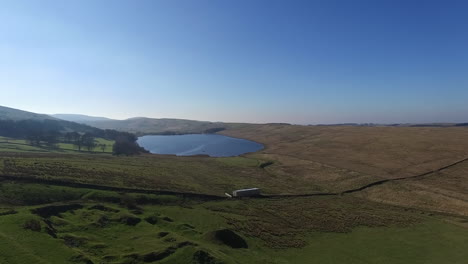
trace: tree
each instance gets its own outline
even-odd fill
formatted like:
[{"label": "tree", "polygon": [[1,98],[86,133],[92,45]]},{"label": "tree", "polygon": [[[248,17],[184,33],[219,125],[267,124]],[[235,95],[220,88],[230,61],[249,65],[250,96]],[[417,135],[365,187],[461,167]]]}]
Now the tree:
[{"label": "tree", "polygon": [[105,144],[101,144],[99,145],[103,153],[104,153],[107,147],[107,145]]},{"label": "tree", "polygon": [[135,135],[128,133],[121,133],[115,140],[115,142],[113,146],[113,154],[116,155],[126,155],[128,156],[133,155],[137,155],[141,153],[147,153],[148,151],[138,145],[136,142],[137,139]]},{"label": "tree", "polygon": [[89,133],[86,133],[81,137],[83,146],[85,146],[86,147],[88,151],[92,151],[95,146],[96,146],[95,141],[95,139],[93,135]]},{"label": "tree", "polygon": [[38,145],[36,138],[37,139],[34,135],[28,135],[26,138],[26,140],[28,144],[33,146]]},{"label": "tree", "polygon": [[65,133],[64,138],[65,142],[70,143],[72,143],[80,152],[83,145],[83,141],[81,136],[79,132],[73,131],[75,132],[69,132]]},{"label": "tree", "polygon": [[70,139],[72,142],[76,142],[80,140],[81,140],[81,136],[78,132],[74,131],[76,132],[71,132],[70,135]]},{"label": "tree", "polygon": [[35,146],[39,146],[41,142],[42,134],[41,132],[37,131],[32,131],[26,136],[26,140],[30,143],[28,144]]},{"label": "tree", "polygon": [[78,147],[78,152],[79,150],[80,152],[83,145],[83,141],[81,136],[78,137],[73,140],[73,144],[77,149]]},{"label": "tree", "polygon": [[64,134],[64,142],[67,143],[72,143],[73,141],[73,134],[72,132],[68,132]]},{"label": "tree", "polygon": [[60,132],[52,130],[50,131],[48,131],[43,134],[42,139],[49,147],[57,147],[57,143],[59,142],[60,134],[61,136]]}]

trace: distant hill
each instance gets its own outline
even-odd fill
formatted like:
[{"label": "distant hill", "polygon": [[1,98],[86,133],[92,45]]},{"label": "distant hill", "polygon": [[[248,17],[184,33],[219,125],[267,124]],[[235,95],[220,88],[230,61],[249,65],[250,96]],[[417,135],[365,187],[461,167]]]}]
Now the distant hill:
[{"label": "distant hill", "polygon": [[115,130],[141,134],[178,134],[201,133],[213,133],[222,130],[227,127],[225,123],[217,122],[198,121],[181,119],[168,119],[164,118],[160,119],[138,117],[124,120],[110,120],[88,121],[83,121],[82,123],[102,129],[115,129]]},{"label": "distant hill", "polygon": [[63,114],[47,115],[34,113],[6,107],[0,106],[0,120],[11,120],[15,121],[26,120],[54,120],[67,130],[71,131],[86,132],[95,128],[102,129],[109,129],[140,134],[178,134],[201,133],[213,133],[222,130],[226,128],[226,124],[218,122],[197,121],[181,119],[169,119],[165,118],[159,119],[140,117],[132,118],[124,120],[116,120],[103,117],[97,117],[78,114]]},{"label": "distant hill", "polygon": [[77,114],[54,114],[50,116],[67,121],[82,123],[84,122],[97,121],[106,121],[113,120],[105,117],[98,117],[85,115]]},{"label": "distant hill", "polygon": [[0,120],[12,120],[16,121],[23,120],[46,120],[44,119],[51,120],[56,120],[56,118],[43,114],[39,114],[21,110],[16,109],[2,106],[0,106]]},{"label": "distant hill", "polygon": [[134,155],[148,152],[136,143],[137,138],[134,134],[108,129],[101,129],[84,124],[59,119],[46,115],[37,114],[16,109],[0,106],[0,136],[17,139],[23,139],[27,141],[30,146],[40,147],[45,146],[49,148],[57,149],[59,143],[66,143],[76,145],[80,152],[85,146],[88,151],[92,151],[97,145],[95,138],[101,138],[114,141],[113,146],[113,155]]},{"label": "distant hill", "polygon": [[84,124],[62,120],[48,115],[34,113],[17,109],[1,106],[0,107],[0,121],[3,121],[2,124],[8,124],[4,122],[11,121],[16,121],[14,122],[23,121],[37,121],[41,123],[44,128],[50,128],[51,130],[55,130],[58,128],[63,132],[71,132],[73,131],[85,133],[86,132],[93,132],[100,131],[97,128]]}]

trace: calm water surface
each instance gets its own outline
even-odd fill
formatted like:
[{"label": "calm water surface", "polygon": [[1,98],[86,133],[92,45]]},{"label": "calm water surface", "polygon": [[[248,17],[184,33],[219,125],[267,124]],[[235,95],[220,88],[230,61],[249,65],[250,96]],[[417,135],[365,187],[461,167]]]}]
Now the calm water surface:
[{"label": "calm water surface", "polygon": [[216,157],[220,157],[237,156],[245,153],[258,151],[262,149],[263,145],[249,140],[234,138],[226,136],[213,134],[190,134],[188,135],[153,135],[143,136],[138,138],[138,144],[154,154],[172,154],[180,156],[188,156],[201,154]]}]

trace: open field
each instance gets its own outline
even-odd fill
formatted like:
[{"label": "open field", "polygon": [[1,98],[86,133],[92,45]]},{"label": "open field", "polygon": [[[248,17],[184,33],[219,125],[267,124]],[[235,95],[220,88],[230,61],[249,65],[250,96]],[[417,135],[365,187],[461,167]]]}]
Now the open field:
[{"label": "open field", "polygon": [[224,158],[190,157],[180,157],[165,155],[145,155],[133,157],[119,157],[103,154],[84,155],[80,154],[70,154],[64,155],[53,153],[0,153],[0,175],[8,175],[21,177],[47,179],[121,187],[200,193],[222,196],[227,192],[237,189],[252,186],[262,186],[267,194],[282,193],[283,186],[294,184],[299,190],[305,182],[298,181],[291,184],[288,178],[279,178],[271,180],[271,175],[258,166],[263,162],[256,159],[240,157]]},{"label": "open field", "polygon": [[422,173],[468,157],[468,128],[434,128],[428,127],[420,128],[398,127],[331,127],[309,126],[275,125],[242,125],[239,127],[230,129],[220,132],[224,134],[249,139],[266,145],[265,149],[258,153],[264,155],[276,155],[282,158],[289,158],[311,162],[316,162],[336,168],[358,173],[362,176],[369,176],[381,178],[394,178]]},{"label": "open field", "polygon": [[[70,143],[58,143],[56,147],[40,146],[33,146],[28,144],[26,140],[9,138],[0,136],[0,152],[33,152],[56,153],[78,153],[77,147]],[[97,146],[91,152],[106,153],[112,153],[112,148],[114,141],[108,140],[101,138],[97,138],[96,141]],[[107,145],[106,146],[103,152],[99,145],[103,144]],[[82,149],[83,152],[89,152],[86,150]]]},{"label": "open field", "polygon": [[[304,180],[327,191],[338,192],[360,187],[380,180],[410,177],[432,171],[468,158],[468,129],[452,127],[445,128],[423,127],[346,127],[274,125],[245,125],[239,124],[221,132],[222,134],[249,139],[265,144],[266,148],[259,152],[245,156],[274,161],[273,165],[266,167],[267,171],[278,176]],[[384,184],[365,191],[370,193],[369,198],[378,201],[405,205],[407,200],[412,206],[456,214],[468,215],[468,196],[465,183],[468,179],[466,171],[467,161],[433,174],[430,174],[420,178]],[[398,188],[398,194],[392,191]],[[397,185],[406,187],[392,187]],[[438,205],[433,203],[439,201]]]},{"label": "open field", "polygon": [[[135,194],[35,184],[21,184],[3,180],[0,184],[0,253],[0,263],[209,263],[338,263],[409,263],[463,263],[467,256],[463,249],[467,242],[468,229],[442,221],[439,217],[424,214],[420,211],[385,205],[349,196],[344,197],[298,198],[255,200],[233,200],[205,201],[194,199],[187,200],[178,196]],[[218,240],[213,234],[225,228],[239,235],[248,248],[233,248],[232,240]],[[30,223],[39,223],[36,227]]]},{"label": "open field", "polygon": [[[468,161],[461,161],[468,156],[468,134],[466,128],[307,127],[280,125],[238,125],[221,133],[258,141],[267,147],[262,151],[232,158],[180,157],[165,155],[145,155],[130,157],[118,157],[103,153],[77,153],[73,151],[41,153],[26,149],[22,152],[0,152],[0,263],[282,263],[463,263],[468,257],[465,249],[468,244],[468,200],[467,193]],[[257,199],[226,199],[223,194],[243,187],[260,187],[265,197]],[[237,234],[249,248],[233,248],[230,243],[235,243]],[[221,230],[228,230],[227,242],[219,238]],[[359,190],[359,188],[379,181],[383,183]]]},{"label": "open field", "polygon": [[[232,158],[182,157],[155,155],[145,155],[138,157],[113,157],[109,155],[78,155],[36,154],[26,153],[22,155],[11,153],[0,154],[0,172],[7,175],[59,180],[95,184],[210,194],[219,196],[234,189],[254,186],[262,188],[264,195],[288,195],[345,192],[383,180],[417,176],[468,158],[468,132],[467,128],[395,127],[325,127],[278,125],[248,125],[238,124],[221,133],[253,140],[265,144],[266,148],[259,152]],[[420,178],[394,181],[370,188],[354,194],[376,201],[422,208],[460,215],[468,215],[468,205],[465,185],[467,161]],[[37,150],[20,142],[11,141],[25,147],[21,151],[30,152]],[[61,146],[64,152],[71,146]]]},{"label": "open field", "polygon": [[424,177],[404,180],[374,187],[360,193],[361,196],[375,201],[405,206],[411,206],[417,208],[424,208],[435,211],[442,212],[446,212],[468,216],[467,204],[468,202],[468,161]]}]

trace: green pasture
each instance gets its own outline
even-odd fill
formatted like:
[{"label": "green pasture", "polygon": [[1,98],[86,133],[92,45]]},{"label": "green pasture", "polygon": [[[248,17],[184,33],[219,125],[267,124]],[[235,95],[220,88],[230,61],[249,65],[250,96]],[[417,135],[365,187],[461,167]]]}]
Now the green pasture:
[{"label": "green pasture", "polygon": [[[29,144],[26,140],[20,139],[16,139],[4,137],[0,137],[0,152],[20,152],[53,153],[80,153],[77,147],[70,143],[59,143],[54,146],[48,146],[44,145],[38,146],[33,146]],[[101,138],[97,138],[95,144],[96,142],[96,147],[91,150],[91,152],[98,153],[112,153],[112,149],[114,142],[110,140],[108,140]],[[88,149],[82,148],[81,152],[85,153],[85,152],[89,153]],[[103,150],[100,145],[106,145],[103,152]]]},{"label": "green pasture", "polygon": [[[0,182],[0,263],[91,263],[146,263],[145,256],[171,252],[153,263],[269,263],[274,264],[327,263],[463,263],[468,257],[466,246],[468,242],[468,231],[464,228],[445,221],[438,217],[392,207],[375,208],[366,201],[353,198],[316,198],[281,200],[266,200],[264,206],[262,201],[242,200],[224,200],[207,202],[195,200],[188,200],[175,196],[114,193],[115,192],[35,184],[20,184],[12,182]],[[248,248],[233,249],[210,236],[213,231],[227,228],[239,234],[248,243]],[[44,216],[37,215],[31,211],[46,206],[79,205],[80,208]],[[340,225],[349,221],[348,217],[356,217],[352,210],[363,216],[358,225],[340,230]],[[25,228],[25,223],[36,220],[40,225],[40,230],[33,231]],[[271,244],[264,238],[276,236],[276,244]],[[292,204],[298,204],[301,212],[288,207]],[[253,236],[254,232],[264,232],[264,236]],[[137,224],[129,223],[129,219],[137,219]],[[294,245],[289,242],[296,240],[303,241]],[[244,228],[253,224],[255,229]],[[283,232],[286,225],[291,228]],[[294,222],[295,217],[301,221]],[[307,217],[310,223],[304,222]]]}]

